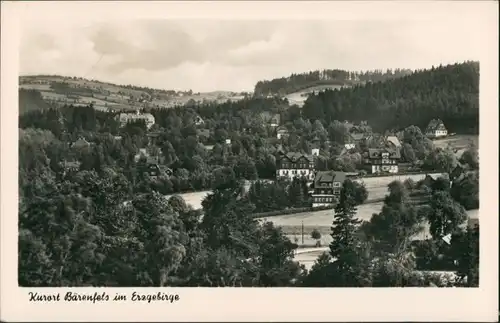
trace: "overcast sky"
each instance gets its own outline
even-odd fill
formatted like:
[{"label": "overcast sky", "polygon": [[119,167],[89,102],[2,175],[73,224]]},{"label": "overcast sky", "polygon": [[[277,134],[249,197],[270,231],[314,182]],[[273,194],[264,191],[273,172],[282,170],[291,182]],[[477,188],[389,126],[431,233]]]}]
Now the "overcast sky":
[{"label": "overcast sky", "polygon": [[314,21],[276,20],[272,21],[172,20],[133,20],[118,22],[92,23],[50,20],[40,23],[23,23],[20,51],[20,75],[37,74],[59,74],[69,76],[79,76],[122,84],[130,84],[167,89],[191,89],[195,91],[229,90],[234,91],[251,91],[257,81],[318,69],[335,69],[358,70],[394,68],[424,68],[435,65],[479,59],[481,47],[479,43],[478,31],[474,26],[457,17],[448,19],[445,23],[435,20],[421,21]]}]

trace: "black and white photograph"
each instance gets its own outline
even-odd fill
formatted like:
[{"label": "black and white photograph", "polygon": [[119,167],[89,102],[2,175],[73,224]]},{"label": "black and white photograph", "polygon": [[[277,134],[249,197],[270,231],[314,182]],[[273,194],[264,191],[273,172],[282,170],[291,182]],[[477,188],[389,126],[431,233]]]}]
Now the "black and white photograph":
[{"label": "black and white photograph", "polygon": [[22,19],[19,25],[17,138],[18,166],[17,193],[17,249],[17,285],[22,288],[151,287],[164,289],[181,287],[354,288],[479,288],[481,284],[480,232],[488,225],[484,217],[498,217],[498,209],[486,209],[480,196],[480,167],[487,181],[498,180],[482,168],[484,151],[498,155],[496,144],[479,145],[483,130],[480,115],[488,113],[480,103],[480,79],[484,71],[482,30],[452,11],[444,22],[436,12],[429,19],[343,19],[332,14],[331,19],[252,18],[169,18],[138,16],[125,19],[52,19]]}]

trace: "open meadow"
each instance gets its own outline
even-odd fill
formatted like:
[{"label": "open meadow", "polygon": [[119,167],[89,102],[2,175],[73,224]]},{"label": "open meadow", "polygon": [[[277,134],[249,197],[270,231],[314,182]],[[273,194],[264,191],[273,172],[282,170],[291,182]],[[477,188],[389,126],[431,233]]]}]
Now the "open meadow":
[{"label": "open meadow", "polygon": [[326,90],[327,89],[332,89],[330,90],[339,89],[346,86],[344,85],[320,85],[312,87],[306,89],[291,93],[285,96],[285,97],[289,102],[290,105],[296,104],[300,107],[302,107],[307,99],[308,95],[313,92],[317,92]]},{"label": "open meadow", "polygon": [[441,148],[445,148],[449,147],[452,149],[463,149],[468,147],[472,145],[479,147],[479,135],[455,135],[453,136],[449,136],[445,138],[441,139],[433,140],[434,146]]}]

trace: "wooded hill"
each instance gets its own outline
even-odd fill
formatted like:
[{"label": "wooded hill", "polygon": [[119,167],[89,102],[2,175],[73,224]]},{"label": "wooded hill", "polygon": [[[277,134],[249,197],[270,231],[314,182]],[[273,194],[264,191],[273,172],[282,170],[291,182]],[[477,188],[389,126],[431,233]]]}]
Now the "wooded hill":
[{"label": "wooded hill", "polygon": [[328,69],[320,71],[320,70],[297,74],[292,74],[288,77],[276,78],[276,79],[260,81],[256,84],[254,92],[255,96],[268,95],[285,95],[312,87],[322,85],[335,85],[340,86],[345,85],[349,86],[359,84],[364,84],[368,82],[374,82],[383,81],[408,75],[413,72],[408,69],[399,69],[382,71],[378,70],[362,72],[352,72],[336,69]]},{"label": "wooded hill", "polygon": [[303,117],[312,120],[321,120],[328,124],[334,120],[367,121],[375,131],[382,131],[393,128],[403,128],[413,124],[424,130],[431,118],[441,118],[450,132],[478,134],[479,128],[479,62],[465,62],[465,63],[434,67],[429,70],[419,71],[407,76],[382,82],[369,83],[352,87],[325,91],[310,95],[303,106]]}]

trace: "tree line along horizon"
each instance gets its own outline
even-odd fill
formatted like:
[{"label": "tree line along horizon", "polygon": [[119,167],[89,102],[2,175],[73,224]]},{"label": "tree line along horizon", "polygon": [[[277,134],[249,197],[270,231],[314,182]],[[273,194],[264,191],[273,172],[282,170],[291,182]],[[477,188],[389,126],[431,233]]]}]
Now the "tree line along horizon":
[{"label": "tree line along horizon", "polygon": [[[309,98],[301,111],[280,99],[253,98],[240,101],[151,111],[161,132],[157,147],[163,157],[162,163],[175,169],[171,177],[152,178],[140,171],[134,157],[138,149],[148,145],[147,130],[143,122],[131,123],[121,128],[111,114],[88,107],[69,106],[58,109],[33,109],[19,116],[20,285],[36,286],[87,285],[145,286],[173,285],[186,286],[288,286],[312,283],[314,268],[308,275],[293,259],[294,245],[280,229],[268,223],[261,227],[251,216],[255,211],[300,206],[306,195],[300,184],[269,184],[257,194],[243,194],[238,183],[242,179],[275,178],[275,152],[278,141],[270,129],[263,124],[259,114],[264,111],[280,113],[291,134],[287,141],[280,142],[289,151],[309,151],[313,137],[333,142],[320,159],[327,169],[345,170],[356,164],[356,156],[340,162],[335,157],[345,130],[337,120],[356,120],[363,109],[357,105],[365,95],[386,103],[383,109],[398,111],[399,126],[403,130],[405,158],[422,160],[427,167],[448,171],[458,162],[449,151],[435,148],[405,114],[419,106],[422,110],[419,118],[438,117],[445,120],[463,120],[449,127],[453,132],[473,132],[474,128],[466,118],[478,114],[476,86],[473,66],[463,64],[413,74],[407,77],[364,86],[320,93]],[[383,271],[385,275],[392,257],[405,257],[409,270],[395,284],[427,284],[430,278],[413,277],[414,260],[408,258],[408,246],[400,254],[393,250],[378,255],[367,250],[377,241],[391,239],[374,229],[360,238],[358,224],[347,221],[356,204],[345,189],[342,194],[344,201],[336,214],[344,214],[345,219],[338,219],[353,235],[353,246],[367,245],[364,256],[345,253],[348,263],[360,270],[361,265],[349,262],[357,257]],[[453,221],[453,227],[435,230],[436,238],[444,231],[455,234],[458,240],[475,248],[473,231],[460,232],[458,226],[464,219],[464,205],[476,203],[475,176],[473,172],[464,183],[466,194],[446,189],[432,193],[435,202]],[[203,201],[203,217],[176,197],[166,202],[162,195],[211,187],[215,191]],[[404,216],[415,217],[414,224],[433,217],[414,210],[415,206],[406,200],[408,194],[399,192],[395,203]],[[352,270],[345,266],[333,268],[322,259],[328,284],[342,284],[328,274]],[[78,173],[64,174],[60,161],[79,160],[81,164]],[[209,132],[204,137],[192,121],[197,114],[202,117]],[[76,149],[70,144],[82,136],[93,142],[92,146]],[[371,271],[361,280],[372,287],[381,274]],[[479,166],[472,150],[465,161],[473,170]],[[40,98],[31,92],[26,99],[25,93],[19,98],[37,105]],[[345,259],[339,247],[330,247],[332,258]],[[376,127],[384,127],[387,123],[364,117]],[[472,90],[458,99],[453,95],[466,88]],[[429,105],[438,96],[444,105]],[[374,227],[395,225],[380,220]],[[461,265],[474,263],[469,256]],[[223,145],[226,138],[231,138],[231,146]],[[204,147],[208,144],[215,145],[211,152]],[[438,91],[432,82],[439,82],[441,87]],[[321,111],[326,118],[317,119]],[[270,202],[269,196],[280,197]]]}]

